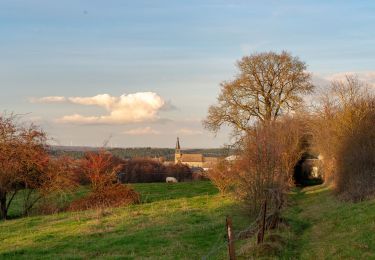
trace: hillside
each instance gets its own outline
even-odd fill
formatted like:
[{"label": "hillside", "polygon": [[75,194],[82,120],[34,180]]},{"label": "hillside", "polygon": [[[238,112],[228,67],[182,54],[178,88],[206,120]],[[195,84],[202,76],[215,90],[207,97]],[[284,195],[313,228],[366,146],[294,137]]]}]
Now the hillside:
[{"label": "hillside", "polygon": [[[225,217],[229,215],[233,216],[235,231],[243,230],[251,220],[244,215],[238,202],[228,197],[221,197],[211,182],[199,182],[168,184],[162,183],[136,184],[132,186],[142,194],[142,204],[121,208],[80,212],[69,212],[46,216],[34,216],[0,222],[0,259],[8,259],[73,258],[77,259],[98,258],[116,258],[137,259],[141,258],[164,259],[199,259],[213,252],[208,259],[227,259],[227,253],[224,240],[225,228]],[[279,249],[274,255],[269,255],[270,249],[266,250],[265,258],[274,257],[282,259],[375,259],[375,200],[353,203],[339,201],[333,194],[331,190],[323,185],[301,189],[297,189],[291,193],[284,215],[287,224],[278,231],[283,239],[272,246]],[[241,243],[235,245],[240,250]]]},{"label": "hillside", "polygon": [[[36,216],[5,221],[0,223],[0,258],[14,259],[67,258],[83,259],[94,258],[118,258],[137,259],[141,258],[164,259],[198,259],[207,254],[216,243],[222,241],[225,229],[225,215],[232,215],[237,228],[243,228],[248,220],[241,215],[238,203],[231,199],[221,197],[211,183],[206,181],[174,184],[157,183],[132,185],[142,194],[143,204],[127,207],[104,210],[94,210],[82,212],[70,212],[46,216]],[[215,257],[225,258],[226,248],[222,247],[220,251],[215,252]]]}]

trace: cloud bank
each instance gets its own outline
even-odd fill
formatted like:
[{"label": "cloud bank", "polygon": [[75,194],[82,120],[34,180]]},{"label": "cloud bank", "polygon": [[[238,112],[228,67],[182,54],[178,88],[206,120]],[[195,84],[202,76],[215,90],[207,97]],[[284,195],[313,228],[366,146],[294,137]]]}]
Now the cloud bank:
[{"label": "cloud bank", "polygon": [[185,135],[199,135],[203,134],[202,131],[192,129],[188,128],[181,128],[177,130],[176,133],[176,134]]},{"label": "cloud bank", "polygon": [[101,115],[85,116],[78,113],[64,116],[56,121],[63,123],[88,124],[116,124],[135,123],[149,121],[153,121],[158,119],[158,112],[163,109],[166,103],[159,95],[153,92],[139,92],[132,94],[124,94],[118,97],[107,94],[102,94],[90,97],[45,97],[34,99],[34,102],[43,103],[63,102],[86,106],[95,106],[103,108],[107,111],[107,115]]},{"label": "cloud bank", "polygon": [[160,134],[160,132],[151,128],[152,127],[146,127],[142,128],[137,128],[124,131],[123,134],[130,135],[156,135]]},{"label": "cloud bank", "polygon": [[35,98],[31,98],[29,99],[31,103],[53,103],[66,102],[66,98],[62,96],[46,96],[48,97]]}]

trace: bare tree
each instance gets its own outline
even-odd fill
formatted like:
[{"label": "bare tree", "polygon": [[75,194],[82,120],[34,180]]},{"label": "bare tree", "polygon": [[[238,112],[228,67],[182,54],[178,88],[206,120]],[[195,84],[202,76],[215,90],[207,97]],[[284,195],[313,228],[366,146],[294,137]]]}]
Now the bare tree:
[{"label": "bare tree", "polygon": [[221,92],[218,98],[218,103],[209,108],[208,115],[203,123],[206,128],[216,133],[223,125],[227,125],[233,128],[235,135],[240,135],[245,132],[247,132],[256,121],[267,122],[275,121],[281,115],[288,111],[297,109],[303,102],[302,95],[312,93],[314,87],[311,81],[311,75],[306,70],[306,64],[297,57],[293,57],[290,53],[284,51],[280,54],[273,52],[257,53],[250,56],[243,57],[237,64],[239,72],[233,81],[226,81],[221,84]]}]

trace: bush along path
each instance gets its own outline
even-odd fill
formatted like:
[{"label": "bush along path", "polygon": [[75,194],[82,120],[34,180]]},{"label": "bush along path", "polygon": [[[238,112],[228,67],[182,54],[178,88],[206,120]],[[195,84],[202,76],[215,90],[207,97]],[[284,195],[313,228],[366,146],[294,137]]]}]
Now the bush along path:
[{"label": "bush along path", "polygon": [[280,233],[285,240],[285,244],[277,254],[281,259],[375,259],[375,199],[356,203],[340,201],[333,193],[331,189],[322,185],[295,190],[291,195],[290,204],[286,209],[284,213],[284,217],[287,224],[285,230]]}]

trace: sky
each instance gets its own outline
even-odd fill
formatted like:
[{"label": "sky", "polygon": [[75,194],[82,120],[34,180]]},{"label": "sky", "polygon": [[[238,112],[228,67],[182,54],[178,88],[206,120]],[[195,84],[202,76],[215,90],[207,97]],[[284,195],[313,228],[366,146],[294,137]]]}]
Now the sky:
[{"label": "sky", "polygon": [[329,80],[341,77],[347,73],[354,73],[371,84],[375,85],[375,1],[223,1],[164,1],[62,0],[0,0],[0,110],[23,115],[25,121],[32,121],[41,126],[49,135],[55,145],[100,146],[108,139],[110,146],[123,147],[173,147],[178,135],[183,148],[219,147],[230,142],[227,128],[216,135],[205,130],[201,123],[207,114],[208,106],[215,103],[220,90],[220,83],[233,78],[236,74],[235,62],[243,56],[258,52],[287,50],[305,62],[317,85],[325,86]]}]

